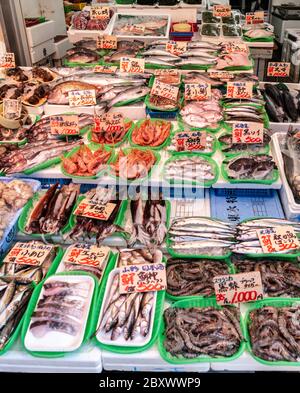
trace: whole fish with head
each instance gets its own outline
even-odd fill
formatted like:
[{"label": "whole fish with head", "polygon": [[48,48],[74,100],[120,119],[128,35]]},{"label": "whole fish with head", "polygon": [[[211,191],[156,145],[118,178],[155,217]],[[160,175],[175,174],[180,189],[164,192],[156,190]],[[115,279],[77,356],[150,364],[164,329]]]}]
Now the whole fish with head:
[{"label": "whole fish with head", "polygon": [[68,105],[69,103],[68,93],[75,91],[91,90],[95,90],[96,94],[96,97],[99,93],[97,87],[91,84],[79,81],[71,81],[67,82],[62,82],[54,86],[50,92],[48,99],[48,103],[50,104],[63,105]]}]

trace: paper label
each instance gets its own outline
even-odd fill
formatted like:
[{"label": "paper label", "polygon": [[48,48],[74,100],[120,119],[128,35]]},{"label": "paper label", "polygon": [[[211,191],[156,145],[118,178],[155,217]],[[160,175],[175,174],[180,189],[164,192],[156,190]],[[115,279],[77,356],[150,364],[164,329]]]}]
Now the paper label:
[{"label": "paper label", "polygon": [[225,43],[223,49],[223,53],[229,53],[227,54],[234,53],[244,53],[248,54],[249,52],[249,48],[247,45],[247,44],[239,42],[238,43],[230,42],[229,43]]},{"label": "paper label", "polygon": [[99,36],[97,39],[97,48],[100,49],[117,49],[117,37],[113,35],[102,35],[104,36]]},{"label": "paper label", "polygon": [[158,70],[154,70],[154,75],[157,76],[166,76],[170,75],[171,76],[175,76],[179,77],[180,75],[180,74],[179,70],[175,69],[156,69]]},{"label": "paper label", "polygon": [[227,85],[227,98],[242,99],[251,99],[253,95],[253,83],[251,82],[243,82],[238,81],[234,82],[228,82]]},{"label": "paper label", "polygon": [[166,51],[170,53],[178,56],[182,54],[187,51],[187,42],[181,41],[171,41],[167,43],[166,44]]},{"label": "paper label", "polygon": [[122,57],[120,61],[120,72],[137,74],[142,73],[144,73],[145,65],[145,59],[137,58],[130,58]]},{"label": "paper label", "polygon": [[244,303],[263,299],[263,290],[261,276],[260,272],[257,271],[253,272],[229,275],[217,276],[213,278],[217,303],[221,305]]},{"label": "paper label", "polygon": [[84,90],[80,91],[71,91],[68,93],[69,103],[70,107],[85,106],[91,106],[96,105],[96,95],[95,90]]},{"label": "paper label", "polygon": [[234,74],[230,72],[226,71],[210,71],[209,73],[209,77],[213,79],[218,79],[225,80],[232,79],[234,78]]},{"label": "paper label", "polygon": [[263,143],[264,133],[264,124],[262,123],[250,122],[235,122],[232,126],[232,142],[235,143],[257,144],[261,144]]},{"label": "paper label", "polygon": [[214,5],[213,8],[213,16],[216,17],[230,17],[231,15],[231,6],[229,5]]},{"label": "paper label", "polygon": [[300,245],[299,240],[295,232],[293,227],[289,226],[279,226],[272,228],[266,228],[258,230],[257,231],[260,243],[264,253],[268,253],[283,252],[290,250],[294,250],[299,249]]},{"label": "paper label", "polygon": [[3,114],[4,118],[11,119],[19,119],[21,116],[22,104],[21,99],[5,99],[4,97],[3,102]]},{"label": "paper label", "polygon": [[103,73],[112,74],[116,72],[118,68],[117,66],[100,65],[98,65],[94,67],[94,72],[97,73]]},{"label": "paper label", "polygon": [[95,117],[95,124],[93,132],[97,133],[106,132],[112,133],[117,132],[118,132],[124,129],[125,125],[124,124],[124,118],[122,114],[122,113],[117,112],[115,113],[108,113],[104,115],[97,117]]},{"label": "paper label", "polygon": [[184,96],[187,101],[191,100],[200,101],[206,100],[211,98],[211,85],[206,83],[198,83],[196,84],[185,84],[185,92]]},{"label": "paper label", "polygon": [[272,77],[288,77],[290,74],[290,70],[291,64],[288,62],[269,62],[268,65],[267,72],[267,76]]},{"label": "paper label", "polygon": [[101,267],[104,262],[105,262],[108,255],[111,249],[107,247],[99,247],[95,245],[85,244],[76,244],[69,248],[66,252],[63,258],[64,263],[76,264],[81,265],[96,267]]},{"label": "paper label", "polygon": [[96,203],[93,201],[89,199],[85,198],[79,204],[74,213],[74,214],[78,216],[82,216],[98,220],[107,221],[110,217],[114,210],[117,205],[113,203],[101,204]]},{"label": "paper label", "polygon": [[161,263],[155,263],[151,264],[139,265],[134,265],[123,267],[120,272],[120,285],[119,290],[121,294],[130,293],[160,291],[166,289],[166,269],[165,264]]},{"label": "paper label", "polygon": [[151,95],[154,95],[169,99],[175,102],[177,102],[177,100],[179,92],[179,87],[170,85],[159,81],[160,80],[155,79],[153,86],[151,90]]},{"label": "paper label", "polygon": [[38,242],[29,242],[27,243],[17,242],[6,256],[3,262],[6,263],[11,263],[15,264],[35,266],[39,266],[43,265],[43,264],[50,254],[54,247],[55,246],[48,245]]},{"label": "paper label", "polygon": [[2,55],[0,55],[0,67],[3,68],[14,68],[16,67],[15,60],[15,54],[13,53],[6,53]]},{"label": "paper label", "polygon": [[126,25],[125,25],[124,29],[125,33],[127,31],[132,33],[136,35],[144,35],[145,31],[145,26],[137,24],[128,24]]},{"label": "paper label", "polygon": [[259,24],[264,23],[264,11],[255,11],[257,12],[252,12],[246,13],[246,24]]},{"label": "paper label", "polygon": [[90,17],[91,19],[104,20],[110,19],[110,8],[106,6],[92,6],[91,9],[90,13]]},{"label": "paper label", "polygon": [[50,117],[50,122],[51,134],[56,135],[78,135],[79,133],[79,120],[78,115],[55,115]]},{"label": "paper label", "polygon": [[175,138],[176,150],[179,151],[199,151],[204,150],[206,149],[207,139],[207,135],[205,132],[197,131],[191,131],[187,132],[181,132],[177,134],[176,134]]}]

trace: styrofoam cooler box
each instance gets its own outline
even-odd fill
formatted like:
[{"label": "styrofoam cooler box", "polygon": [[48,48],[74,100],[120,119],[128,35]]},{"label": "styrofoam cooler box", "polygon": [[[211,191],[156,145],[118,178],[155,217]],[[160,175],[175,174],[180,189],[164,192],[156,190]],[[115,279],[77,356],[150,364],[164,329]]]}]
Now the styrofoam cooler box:
[{"label": "styrofoam cooler box", "polygon": [[34,47],[30,47],[30,53],[33,64],[34,64],[55,53],[55,49],[54,40],[53,38],[40,44]]},{"label": "styrofoam cooler box", "polygon": [[65,38],[57,42],[54,42],[55,50],[53,57],[54,60],[58,60],[61,59],[66,56],[66,54],[67,50],[71,49],[73,45],[70,42],[67,36]]},{"label": "styrofoam cooler box", "polygon": [[55,22],[51,20],[50,20],[43,23],[41,23],[31,27],[27,27],[26,30],[28,43],[30,47],[35,47],[40,44],[45,42],[52,38],[56,35],[55,30]]},{"label": "styrofoam cooler box", "polygon": [[285,137],[286,133],[275,133],[272,137],[273,150],[276,152],[275,156],[280,173],[282,181],[283,186],[280,190],[280,195],[283,208],[287,219],[293,220],[300,221],[300,204],[296,203],[293,193],[290,187],[285,174],[284,165],[281,149],[280,140]]}]

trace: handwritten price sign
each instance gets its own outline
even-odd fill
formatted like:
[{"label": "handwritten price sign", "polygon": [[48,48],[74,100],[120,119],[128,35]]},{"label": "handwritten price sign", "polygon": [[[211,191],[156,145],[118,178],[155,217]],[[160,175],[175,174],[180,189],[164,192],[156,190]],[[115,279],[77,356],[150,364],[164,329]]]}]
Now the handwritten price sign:
[{"label": "handwritten price sign", "polygon": [[178,56],[186,52],[187,48],[187,43],[185,42],[175,41],[171,41],[167,43],[166,44],[166,51],[170,53]]},{"label": "handwritten price sign", "polygon": [[192,131],[190,132],[181,132],[177,134],[176,134],[175,138],[176,148],[177,151],[198,151],[205,150],[207,143],[207,135],[205,132],[197,131]]},{"label": "handwritten price sign", "polygon": [[255,144],[261,144],[263,143],[264,135],[264,127],[263,123],[247,122],[234,122],[232,128],[232,139],[233,143],[240,144],[238,143]]},{"label": "handwritten price sign", "polygon": [[185,84],[185,100],[190,101],[188,100],[202,101],[211,98],[211,85],[206,83],[199,83],[197,84]]},{"label": "handwritten price sign", "polygon": [[51,116],[50,121],[51,134],[56,135],[78,135],[79,133],[79,120],[78,115],[54,115],[56,116]]},{"label": "handwritten price sign", "polygon": [[64,256],[63,261],[65,263],[82,265],[96,267],[103,267],[103,263],[107,261],[107,256],[109,255],[110,249],[107,247],[99,247],[94,245],[84,244],[75,244],[69,247]]},{"label": "handwritten price sign", "polygon": [[71,91],[68,93],[69,103],[70,107],[85,106],[91,106],[96,105],[96,94],[95,90],[84,90],[80,91]]},{"label": "handwritten price sign", "polygon": [[25,243],[17,242],[6,256],[3,262],[6,263],[10,263],[24,265],[37,266],[41,266],[45,261],[53,250],[54,246],[47,245],[43,243],[39,242],[31,242]]},{"label": "handwritten price sign", "polygon": [[107,221],[110,217],[117,205],[113,203],[101,204],[96,203],[89,199],[86,198],[81,201],[76,209],[74,214],[77,216],[82,216],[87,217],[98,220]]},{"label": "handwritten price sign", "polygon": [[13,53],[6,53],[2,55],[0,55],[0,67],[3,68],[14,68],[16,67],[15,60],[15,54]]},{"label": "handwritten price sign", "polygon": [[131,73],[135,74],[144,73],[145,65],[145,59],[135,58],[130,58],[122,57],[120,61],[120,71],[123,73]]},{"label": "handwritten price sign", "polygon": [[120,283],[119,290],[121,294],[132,293],[155,291],[160,291],[166,289],[166,269],[164,263],[153,263],[155,264],[134,265],[123,267],[120,273]]},{"label": "handwritten price sign", "polygon": [[227,54],[234,53],[244,53],[248,54],[249,52],[249,47],[244,43],[240,43],[228,42],[230,43],[225,43],[225,44],[222,51],[224,52],[222,53],[229,53]]},{"label": "handwritten price sign", "polygon": [[122,114],[123,113],[109,113],[99,117],[95,117],[95,124],[93,132],[97,133],[106,132],[112,133],[115,132],[119,132],[124,129],[125,125],[124,124],[124,118]]},{"label": "handwritten price sign", "polygon": [[165,98],[166,98],[175,102],[177,102],[177,100],[179,92],[179,87],[174,86],[158,81],[160,80],[155,79],[153,86],[151,90],[151,95],[159,96]]},{"label": "handwritten price sign", "polygon": [[112,35],[106,35],[102,36],[99,36],[97,39],[97,48],[102,49],[117,49],[117,37]]},{"label": "handwritten price sign", "polygon": [[254,12],[246,13],[246,24],[257,24],[264,23],[264,11],[258,11]]},{"label": "handwritten price sign", "polygon": [[272,77],[288,77],[290,74],[290,70],[291,64],[287,62],[270,62],[268,63],[267,76]]},{"label": "handwritten price sign", "polygon": [[227,85],[227,98],[240,99],[251,99],[253,95],[253,83],[251,82],[241,82],[238,81],[234,82],[228,82]]},{"label": "handwritten price sign", "polygon": [[263,290],[261,276],[260,272],[257,271],[253,272],[229,275],[217,276],[213,279],[217,303],[221,305],[235,304],[242,303],[259,300],[263,299]]},{"label": "handwritten price sign", "polygon": [[106,20],[110,18],[110,11],[109,7],[103,6],[93,6],[92,8],[91,6],[90,17],[91,19],[104,20]]},{"label": "handwritten price sign", "polygon": [[271,253],[284,252],[290,250],[296,250],[300,248],[300,244],[293,227],[287,226],[277,226],[279,227],[261,229],[257,231],[260,243],[264,253]]},{"label": "handwritten price sign", "polygon": [[11,119],[19,119],[21,116],[22,104],[21,99],[3,99],[3,114],[4,118]]},{"label": "handwritten price sign", "polygon": [[94,72],[97,73],[101,73],[112,74],[116,72],[118,67],[116,66],[99,65],[98,65],[94,67]]},{"label": "handwritten price sign", "polygon": [[213,16],[216,17],[230,17],[231,15],[231,6],[229,5],[214,5],[213,10]]},{"label": "handwritten price sign", "polygon": [[228,80],[232,79],[234,78],[234,74],[227,71],[212,71],[210,72],[209,73],[209,77],[213,79]]}]

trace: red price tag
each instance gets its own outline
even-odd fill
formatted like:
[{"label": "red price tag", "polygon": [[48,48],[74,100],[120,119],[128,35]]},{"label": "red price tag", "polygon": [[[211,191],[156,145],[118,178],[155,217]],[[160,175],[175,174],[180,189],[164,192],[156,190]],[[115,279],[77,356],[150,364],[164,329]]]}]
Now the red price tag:
[{"label": "red price tag", "polygon": [[47,245],[43,243],[33,241],[25,243],[17,242],[6,256],[3,261],[5,263],[10,263],[24,265],[37,266],[41,266],[45,261],[53,250],[54,246]]},{"label": "red price tag", "polygon": [[246,24],[259,24],[264,23],[264,11],[258,11],[254,12],[246,13]]},{"label": "red price tag", "polygon": [[78,135],[79,133],[79,119],[78,115],[56,115],[50,117],[50,122],[51,134],[54,135]]},{"label": "red price tag", "polygon": [[97,39],[97,48],[102,49],[117,49],[117,37],[112,35],[102,35],[104,36],[99,36]]},{"label": "red price tag", "polygon": [[110,19],[110,8],[106,6],[92,6],[91,9],[90,13],[90,17],[91,19],[104,20]]},{"label": "red price tag", "polygon": [[131,73],[135,74],[144,73],[145,65],[145,59],[137,58],[130,58],[122,57],[120,61],[120,72],[125,73]]},{"label": "red price tag", "polygon": [[98,220],[107,221],[110,217],[114,210],[117,205],[113,203],[101,204],[96,203],[89,199],[85,198],[79,204],[74,213],[74,214],[78,216],[82,216]]},{"label": "red price tag", "polygon": [[70,107],[85,106],[92,106],[96,105],[96,94],[95,90],[83,90],[79,91],[71,91],[68,93],[69,103]]},{"label": "red price tag", "polygon": [[16,67],[15,60],[15,54],[13,53],[6,53],[2,55],[0,55],[0,67],[3,68],[14,68]]},{"label": "red price tag", "polygon": [[251,82],[245,82],[238,81],[234,82],[228,82],[227,85],[227,98],[240,99],[251,99],[253,95],[253,83]]},{"label": "red price tag", "polygon": [[179,151],[199,151],[204,150],[206,149],[207,141],[207,135],[205,132],[197,131],[192,131],[188,132],[181,132],[177,134],[176,134],[175,138],[176,150]]},{"label": "red price tag", "polygon": [[234,122],[232,126],[232,142],[235,144],[243,143],[250,144],[262,144],[264,137],[264,127],[263,123],[247,122]]},{"label": "red price tag", "polygon": [[63,262],[66,264],[76,264],[95,267],[102,267],[103,263],[107,261],[107,257],[111,250],[107,247],[99,247],[94,245],[84,244],[75,244],[68,248],[63,258]]},{"label": "red price tag", "polygon": [[290,70],[291,64],[287,62],[270,62],[268,63],[267,76],[272,77],[288,77],[290,74]]},{"label": "red price tag", "polygon": [[264,253],[276,253],[285,252],[288,250],[296,250],[300,248],[299,240],[295,232],[293,227],[287,226],[279,226],[272,228],[265,228],[257,231],[258,237],[262,248]]},{"label": "red price tag", "polygon": [[166,44],[166,51],[170,53],[178,56],[182,54],[187,51],[187,43],[183,41],[171,41],[167,43]]},{"label": "red price tag", "polygon": [[231,6],[229,5],[214,5],[213,10],[213,16],[216,17],[230,17],[231,15]]},{"label": "red price tag", "polygon": [[103,115],[99,117],[95,117],[95,124],[93,132],[97,133],[106,132],[112,133],[117,132],[119,132],[124,129],[125,125],[124,122],[124,118],[122,114],[122,113],[117,112],[115,113],[110,113]]}]

